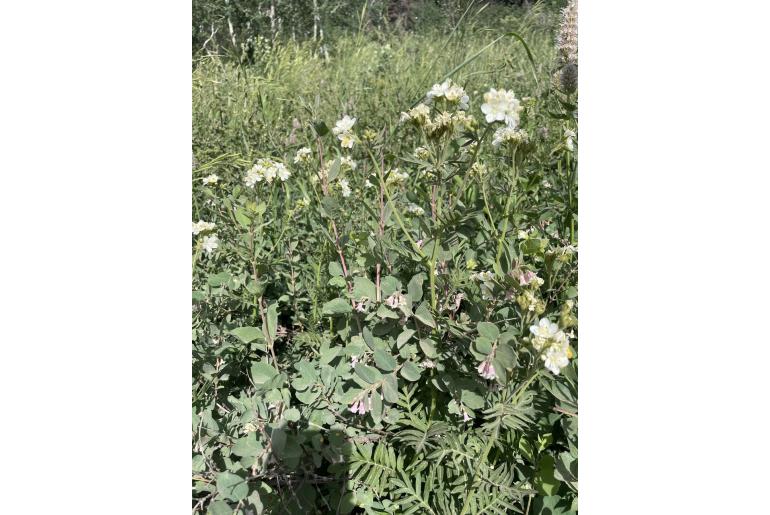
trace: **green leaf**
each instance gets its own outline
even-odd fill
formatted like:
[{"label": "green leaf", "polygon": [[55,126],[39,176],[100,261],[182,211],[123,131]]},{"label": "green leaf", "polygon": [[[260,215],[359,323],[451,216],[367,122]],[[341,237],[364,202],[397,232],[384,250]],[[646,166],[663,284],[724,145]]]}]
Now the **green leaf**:
[{"label": "green leaf", "polygon": [[272,366],[266,362],[259,361],[253,363],[251,366],[251,374],[253,383],[259,386],[264,384],[271,380],[274,377],[278,375],[278,371]]},{"label": "green leaf", "polygon": [[426,302],[422,302],[415,312],[414,315],[419,321],[428,326],[433,328],[437,327],[435,321],[428,307]]},{"label": "green leaf", "polygon": [[341,161],[339,155],[332,163],[328,172],[328,181],[333,181],[337,176],[339,174]]},{"label": "green leaf", "polygon": [[479,395],[475,392],[470,390],[462,390],[461,395],[461,399],[463,404],[469,408],[474,410],[483,408],[484,404],[484,399]]},{"label": "green leaf", "polygon": [[421,368],[411,361],[405,362],[400,371],[401,375],[406,379],[413,382],[419,380],[421,373]]},{"label": "green leaf", "polygon": [[296,408],[288,408],[284,413],[284,417],[287,421],[291,422],[295,422],[299,421],[300,417],[300,411]]},{"label": "green leaf", "polygon": [[263,449],[262,445],[256,441],[256,433],[250,433],[247,435],[238,439],[232,447],[231,452],[236,455],[242,457],[253,457],[259,454]]},{"label": "green leaf", "polygon": [[208,284],[213,287],[218,287],[226,284],[232,279],[232,275],[228,272],[219,272],[221,273],[209,275],[207,279]]},{"label": "green leaf", "polygon": [[353,298],[360,300],[364,298],[371,300],[376,300],[376,285],[372,281],[365,277],[354,277]]},{"label": "green leaf", "polygon": [[384,299],[388,297],[394,293],[400,290],[400,282],[395,277],[391,276],[387,276],[381,279],[381,290],[383,298]]},{"label": "green leaf", "polygon": [[275,339],[277,332],[277,322],[278,318],[277,311],[278,303],[273,303],[268,307],[267,314],[267,328],[271,341]]},{"label": "green leaf", "polygon": [[207,510],[207,515],[233,515],[234,511],[225,501],[217,499],[210,503]]},{"label": "green leaf", "polygon": [[578,292],[576,288],[574,286],[570,286],[566,291],[565,294],[567,299],[571,299],[576,297],[578,296]]},{"label": "green leaf", "polygon": [[435,346],[435,342],[430,339],[420,339],[419,343],[422,350],[426,357],[430,358],[434,358],[439,357]]},{"label": "green leaf", "polygon": [[557,495],[549,496],[543,496],[539,495],[534,498],[532,515],[575,515],[577,512],[571,506],[567,499]]},{"label": "green leaf", "polygon": [[389,372],[395,369],[398,364],[397,362],[390,353],[381,348],[377,348],[374,352],[374,360],[378,368],[383,371]]},{"label": "green leaf", "polygon": [[236,220],[243,228],[248,229],[253,221],[245,213],[243,208],[237,208],[235,211],[235,216]]},{"label": "green leaf", "polygon": [[255,340],[264,340],[264,335],[261,328],[256,327],[246,326],[233,329],[229,333],[236,337],[245,343],[249,343]]},{"label": "green leaf", "polygon": [[384,396],[386,401],[390,403],[397,403],[399,400],[398,385],[398,381],[395,374],[386,374],[383,378],[382,392]]},{"label": "green leaf", "polygon": [[415,330],[411,329],[406,329],[402,332],[401,332],[397,338],[397,347],[400,348],[415,334]]},{"label": "green leaf", "polygon": [[316,121],[313,123],[313,127],[316,133],[319,137],[323,137],[324,136],[330,132],[328,126],[322,121]]},{"label": "green leaf", "polygon": [[488,322],[478,322],[477,329],[480,336],[488,339],[489,340],[494,341],[499,337],[500,332],[496,325],[492,323]]},{"label": "green leaf", "polygon": [[511,347],[507,344],[498,344],[496,351],[495,357],[503,364],[505,369],[512,369],[514,366],[516,358],[515,354]]},{"label": "green leaf", "polygon": [[382,377],[381,373],[376,369],[372,367],[365,365],[361,363],[357,363],[355,367],[355,371],[359,377],[369,384],[377,383]]},{"label": "green leaf", "polygon": [[425,278],[424,274],[420,273],[412,277],[408,284],[408,293],[413,302],[418,302],[422,299],[423,293],[422,285]]},{"label": "green leaf", "polygon": [[323,314],[328,315],[332,315],[343,314],[352,312],[352,307],[349,301],[345,299],[341,298],[337,298],[327,302],[323,306]]},{"label": "green leaf", "polygon": [[375,391],[371,393],[371,415],[374,421],[378,422],[382,419],[383,407],[382,399],[379,392]]},{"label": "green leaf", "polygon": [[338,262],[334,261],[328,263],[328,271],[331,276],[334,277],[338,276],[341,277],[343,276],[343,271],[341,266]]},{"label": "green leaf", "polygon": [[479,336],[481,337],[476,338],[474,342],[477,351],[482,354],[487,355],[492,351],[492,343],[489,339]]},{"label": "green leaf", "polygon": [[246,498],[249,490],[248,485],[245,479],[231,472],[226,471],[218,474],[216,480],[216,487],[218,492],[226,499],[234,501],[240,501]]},{"label": "green leaf", "polygon": [[559,482],[554,475],[554,458],[548,454],[544,454],[540,459],[537,472],[534,483],[536,488],[541,494],[550,496],[555,494],[558,489]]}]

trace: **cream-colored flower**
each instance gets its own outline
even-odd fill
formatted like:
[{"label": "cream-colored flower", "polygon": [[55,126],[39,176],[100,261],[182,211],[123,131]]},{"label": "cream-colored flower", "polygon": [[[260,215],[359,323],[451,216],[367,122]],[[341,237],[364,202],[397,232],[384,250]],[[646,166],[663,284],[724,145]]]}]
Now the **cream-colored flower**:
[{"label": "cream-colored flower", "polygon": [[512,145],[517,146],[528,142],[529,140],[527,133],[523,130],[504,125],[495,131],[493,141],[492,143],[493,147],[498,147],[503,143],[509,143]]},{"label": "cream-colored flower", "polygon": [[409,203],[406,208],[406,212],[412,214],[419,216],[423,216],[425,212],[423,208],[413,203]]},{"label": "cream-colored flower", "polygon": [[343,197],[348,197],[351,195],[352,191],[347,180],[343,179],[339,179],[339,185]]},{"label": "cream-colored flower", "polygon": [[496,121],[503,121],[510,127],[516,127],[518,124],[521,107],[519,102],[512,91],[504,90],[497,90],[493,88],[484,94],[484,102],[481,107],[481,110],[484,115],[487,122],[492,123]]},{"label": "cream-colored flower", "polygon": [[210,255],[218,248],[219,244],[219,240],[216,234],[212,235],[203,237],[202,247],[205,252]]},{"label": "cream-colored flower", "polygon": [[355,141],[354,136],[349,132],[339,134],[338,138],[340,141],[340,145],[344,148],[353,148]]},{"label": "cream-colored flower", "polygon": [[349,117],[348,115],[344,115],[343,118],[337,121],[334,128],[332,130],[335,135],[339,135],[347,132],[350,132],[357,119]]},{"label": "cream-colored flower", "polygon": [[202,179],[202,183],[205,184],[215,184],[217,183],[219,179],[218,175],[214,174],[212,174]]},{"label": "cream-colored flower", "polygon": [[217,226],[212,222],[206,222],[202,220],[197,221],[199,222],[192,222],[192,234],[197,235],[206,231],[212,230]]},{"label": "cream-colored flower", "polygon": [[311,149],[307,147],[301,147],[297,152],[294,158],[294,163],[296,164],[301,163],[305,163],[309,161],[312,155]]}]

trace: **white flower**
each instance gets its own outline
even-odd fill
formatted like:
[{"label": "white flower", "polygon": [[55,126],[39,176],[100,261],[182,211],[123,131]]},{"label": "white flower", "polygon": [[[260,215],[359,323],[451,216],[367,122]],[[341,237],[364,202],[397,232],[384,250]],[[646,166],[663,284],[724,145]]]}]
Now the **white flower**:
[{"label": "white flower", "polygon": [[408,121],[412,121],[419,126],[425,126],[429,121],[430,109],[427,105],[420,103],[408,112],[402,112],[400,120],[402,122]]},{"label": "white flower", "polygon": [[288,179],[290,173],[284,164],[267,158],[260,158],[257,162],[247,173],[245,180],[246,185],[250,187],[254,187],[256,183],[265,180],[269,185],[277,176],[283,181]]},{"label": "white flower", "polygon": [[535,336],[532,340],[533,347],[539,352],[541,352],[541,359],[545,360],[544,366],[554,374],[558,374],[560,370],[569,364],[569,358],[572,357],[572,352],[569,346],[569,340],[567,335],[562,331],[558,327],[555,323],[551,323],[547,318],[541,318],[538,324],[530,327],[530,332]]},{"label": "white flower", "polygon": [[503,121],[510,127],[516,127],[519,120],[519,112],[521,109],[520,103],[515,97],[513,91],[503,90],[497,90],[493,88],[484,94],[484,102],[481,107],[481,111],[485,116],[486,122],[491,123],[497,121]]},{"label": "white flower", "polygon": [[343,165],[348,167],[352,170],[354,170],[357,168],[357,164],[351,157],[347,156],[340,158],[340,165],[343,166]]},{"label": "white flower", "polygon": [[386,184],[391,185],[389,184],[399,185],[404,183],[409,177],[408,173],[404,172],[400,172],[398,168],[396,168],[389,171],[387,175]]},{"label": "white flower", "polygon": [[211,254],[218,248],[219,244],[219,240],[216,234],[204,237],[202,244],[202,248],[207,254]]},{"label": "white flower", "polygon": [[374,184],[373,184],[367,179],[364,186],[367,188],[371,188],[374,187]]},{"label": "white flower", "polygon": [[277,174],[281,181],[284,182],[289,178],[291,174],[287,168],[286,167],[286,166],[281,163],[276,163],[275,167],[273,167],[277,170]]},{"label": "white flower", "polygon": [[420,146],[415,149],[414,154],[418,159],[426,160],[430,155],[430,151],[425,147]]},{"label": "white flower", "polygon": [[575,132],[572,131],[566,128],[565,133],[566,143],[566,147],[569,151],[573,151],[574,149],[574,145],[573,140],[576,136]]},{"label": "white flower", "polygon": [[505,143],[510,143],[514,145],[518,145],[527,142],[529,140],[527,133],[519,129],[509,126],[505,126],[496,130],[494,134],[494,138],[492,143],[493,147],[499,147],[500,144]]},{"label": "white flower", "polygon": [[425,212],[423,208],[413,203],[409,203],[406,208],[406,212],[420,216],[424,215]]},{"label": "white flower", "polygon": [[261,182],[264,178],[262,171],[262,168],[258,165],[256,165],[247,172],[245,179],[245,182],[248,187],[254,187],[257,182]]},{"label": "white flower", "polygon": [[344,179],[340,179],[342,180],[339,180],[339,184],[342,194],[343,197],[349,197],[351,194],[352,190],[350,189],[348,181]]},{"label": "white flower", "polygon": [[396,309],[402,306],[406,306],[406,299],[403,294],[399,292],[395,292],[384,301],[386,305],[391,308]]},{"label": "white flower", "polygon": [[542,358],[544,361],[544,366],[554,374],[558,375],[561,369],[565,367],[569,364],[569,360],[566,350],[556,346],[552,346],[543,354]]},{"label": "white flower", "polygon": [[537,338],[549,339],[554,337],[559,331],[558,325],[549,321],[547,318],[541,318],[537,325],[530,326],[530,332]]},{"label": "white flower", "polygon": [[485,281],[489,281],[493,279],[494,277],[494,273],[487,271],[483,271],[481,272],[472,274],[468,277],[472,280]]},{"label": "white flower", "polygon": [[211,222],[207,222],[200,220],[197,222],[192,222],[192,232],[195,236],[202,232],[212,230],[217,226]]},{"label": "white flower", "polygon": [[202,183],[205,184],[214,184],[218,182],[219,178],[216,174],[212,174],[202,179]]},{"label": "white flower", "polygon": [[311,148],[306,147],[301,147],[297,152],[294,158],[294,164],[308,162],[312,154]]},{"label": "white flower", "polygon": [[448,78],[444,83],[440,84],[434,84],[431,90],[427,92],[426,97],[427,101],[429,102],[435,98],[445,97],[449,90],[451,85],[451,82]]},{"label": "white flower", "polygon": [[339,135],[345,133],[350,132],[352,128],[356,121],[356,118],[351,118],[347,115],[344,115],[343,118],[337,121],[335,126],[332,130],[335,135]]},{"label": "white flower", "polygon": [[339,144],[344,148],[353,148],[355,140],[352,134],[348,132],[339,135],[338,137],[341,143]]}]

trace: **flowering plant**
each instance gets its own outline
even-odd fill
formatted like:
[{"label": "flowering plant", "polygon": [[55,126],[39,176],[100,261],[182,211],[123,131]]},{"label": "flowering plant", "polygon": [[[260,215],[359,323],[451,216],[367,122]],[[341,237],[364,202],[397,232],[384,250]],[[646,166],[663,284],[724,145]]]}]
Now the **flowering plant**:
[{"label": "flowering plant", "polygon": [[194,196],[199,209],[194,222],[193,293],[193,480],[196,506],[212,513],[443,513],[575,512],[577,495],[577,231],[575,218],[576,128],[560,120],[557,140],[543,136],[543,98],[519,98],[510,87],[492,88],[480,95],[469,94],[460,83],[448,78],[434,85],[390,126],[377,127],[352,110],[325,121],[315,114],[292,130],[295,141],[267,155],[226,156],[201,166]]}]

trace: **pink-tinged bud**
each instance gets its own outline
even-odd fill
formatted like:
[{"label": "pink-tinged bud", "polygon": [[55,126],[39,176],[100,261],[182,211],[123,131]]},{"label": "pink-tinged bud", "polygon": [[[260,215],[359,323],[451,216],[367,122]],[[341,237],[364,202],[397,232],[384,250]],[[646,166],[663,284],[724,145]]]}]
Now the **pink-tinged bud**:
[{"label": "pink-tinged bud", "polygon": [[524,286],[529,284],[536,276],[537,275],[533,272],[529,271],[526,272],[519,275],[519,279],[520,285]]},{"label": "pink-tinged bud", "polygon": [[481,363],[477,369],[480,375],[485,379],[492,380],[496,378],[496,373],[493,365],[490,360],[486,360]]},{"label": "pink-tinged bud", "polygon": [[463,409],[463,422],[467,422],[471,420],[471,418]]}]

